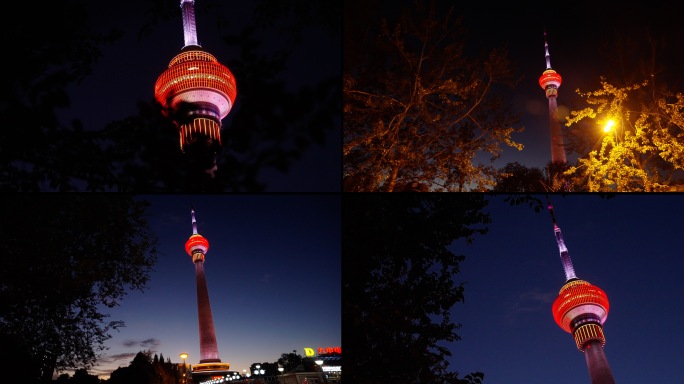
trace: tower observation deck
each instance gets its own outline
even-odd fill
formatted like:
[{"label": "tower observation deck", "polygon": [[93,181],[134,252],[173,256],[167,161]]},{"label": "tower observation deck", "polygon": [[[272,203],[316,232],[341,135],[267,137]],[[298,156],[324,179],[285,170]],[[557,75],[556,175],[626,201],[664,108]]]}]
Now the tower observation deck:
[{"label": "tower observation deck", "polygon": [[155,99],[161,104],[164,115],[173,121],[178,128],[181,150],[189,155],[193,161],[203,170],[216,168],[215,155],[221,147],[221,120],[227,116],[233,107],[237,94],[236,81],[230,70],[219,62],[214,56],[202,49],[198,42],[194,14],[194,0],[181,0],[180,5],[182,10],[185,45],[179,54],[170,61],[168,69],[159,76],[155,84]]},{"label": "tower observation deck", "polygon": [[552,218],[556,240],[558,244],[565,273],[566,280],[552,306],[552,313],[555,321],[561,329],[573,335],[577,348],[584,353],[592,384],[616,384],[603,350],[606,340],[603,331],[603,325],[607,318],[610,306],[606,293],[598,287],[576,277],[569,254],[556,220],[549,200],[548,208]]}]

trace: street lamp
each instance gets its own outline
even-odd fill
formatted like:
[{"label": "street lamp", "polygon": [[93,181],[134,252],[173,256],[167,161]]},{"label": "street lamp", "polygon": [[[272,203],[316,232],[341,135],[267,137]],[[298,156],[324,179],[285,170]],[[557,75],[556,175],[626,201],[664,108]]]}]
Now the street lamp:
[{"label": "street lamp", "polygon": [[319,358],[318,360],[315,360],[315,363],[320,366],[322,366],[324,362],[323,360]]},{"label": "street lamp", "polygon": [[187,374],[186,363],[186,359],[188,356],[188,354],[186,353],[182,353],[178,356],[182,359],[183,359],[183,383],[185,383]]}]

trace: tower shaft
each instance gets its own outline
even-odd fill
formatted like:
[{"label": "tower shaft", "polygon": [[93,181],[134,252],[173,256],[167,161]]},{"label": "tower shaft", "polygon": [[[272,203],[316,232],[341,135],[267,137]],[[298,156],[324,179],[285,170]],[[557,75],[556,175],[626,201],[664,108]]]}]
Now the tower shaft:
[{"label": "tower shaft", "polygon": [[221,361],[219,357],[213,319],[204,268],[203,261],[195,262],[197,296],[198,308],[200,346],[200,363],[217,362]]},{"label": "tower shaft", "polygon": [[550,116],[549,114],[550,131],[551,157],[551,161],[565,163],[567,162],[564,146],[564,142],[561,129],[556,98],[556,93],[552,96],[548,96]]},{"label": "tower shaft", "polygon": [[588,367],[590,378],[592,384],[616,384],[610,368],[602,346],[600,342],[595,340],[593,340],[587,344],[584,352],[586,361]]}]

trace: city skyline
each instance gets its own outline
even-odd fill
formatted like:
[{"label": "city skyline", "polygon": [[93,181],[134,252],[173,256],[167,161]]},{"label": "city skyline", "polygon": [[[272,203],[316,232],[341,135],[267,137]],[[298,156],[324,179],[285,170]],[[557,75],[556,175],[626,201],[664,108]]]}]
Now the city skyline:
[{"label": "city skyline", "polygon": [[284,353],[295,352],[305,357],[304,348],[337,347],[341,346],[340,323],[340,250],[339,197],[326,195],[202,196],[152,196],[142,195],[137,198],[151,201],[150,226],[159,237],[160,255],[146,291],[129,293],[119,307],[104,312],[111,314],[110,320],[124,320],[127,326],[112,333],[112,338],[104,344],[110,348],[89,373],[105,378],[118,367],[126,367],[138,352],[148,350],[182,364],[181,353],[188,353],[187,364],[198,364],[200,358],[194,266],[184,247],[192,232],[190,213],[192,205],[197,213],[198,231],[211,243],[205,262],[207,282],[221,361],[231,364],[229,369],[241,372],[253,363],[274,362]]}]

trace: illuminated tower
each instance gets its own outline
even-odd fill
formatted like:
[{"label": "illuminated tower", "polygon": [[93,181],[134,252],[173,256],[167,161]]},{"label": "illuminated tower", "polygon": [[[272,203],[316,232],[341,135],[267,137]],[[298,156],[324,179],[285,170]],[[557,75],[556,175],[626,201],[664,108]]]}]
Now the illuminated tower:
[{"label": "illuminated tower", "polygon": [[194,0],[181,0],[180,5],[182,10],[185,45],[179,54],[170,61],[168,69],[161,74],[155,83],[155,98],[163,106],[163,113],[175,123],[179,131],[181,150],[190,156],[190,160],[203,170],[215,170],[216,166],[215,154],[221,147],[221,121],[231,110],[237,94],[234,76],[228,68],[218,62],[215,57],[202,49],[197,40],[194,11]]},{"label": "illuminated tower", "polygon": [[185,245],[186,252],[190,255],[195,266],[196,283],[198,310],[200,345],[200,364],[192,365],[192,370],[193,378],[197,381],[201,378],[208,377],[219,374],[225,371],[229,370],[230,364],[226,363],[222,363],[219,357],[208,291],[204,269],[204,263],[205,255],[209,248],[209,241],[201,235],[197,233],[197,226],[195,218],[194,209],[191,210],[192,219],[193,233],[187,241]]},{"label": "illuminated tower", "polygon": [[562,80],[561,76],[557,72],[551,68],[550,62],[550,58],[546,36],[546,32],[544,32],[545,44],[546,69],[540,77],[539,82],[540,86],[545,90],[547,99],[549,100],[550,120],[551,148],[551,162],[557,162],[566,163],[566,157],[561,129],[558,114],[557,103],[556,99],[558,91],[558,87],[560,87]]},{"label": "illuminated tower", "polygon": [[564,330],[573,335],[578,349],[584,353],[592,384],[614,384],[615,382],[609,367],[603,348],[605,344],[605,337],[603,331],[603,325],[607,318],[609,307],[609,302],[606,293],[598,287],[577,278],[567,249],[563,240],[560,228],[557,226],[553,208],[549,202],[548,208],[552,218],[555,236],[559,247],[561,259],[565,274],[566,280],[552,306],[552,313],[557,324]]}]

